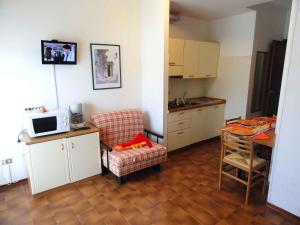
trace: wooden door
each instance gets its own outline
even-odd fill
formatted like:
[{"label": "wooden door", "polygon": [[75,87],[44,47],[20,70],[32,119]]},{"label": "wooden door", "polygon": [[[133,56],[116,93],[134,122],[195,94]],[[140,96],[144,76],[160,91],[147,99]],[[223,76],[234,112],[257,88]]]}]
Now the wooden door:
[{"label": "wooden door", "polygon": [[283,41],[273,41],[271,47],[269,63],[268,72],[266,94],[266,98],[265,100],[263,114],[267,116],[277,115],[279,101],[281,86],[283,71],[285,56],[286,49],[286,45],[287,41],[285,40]]},{"label": "wooden door", "polygon": [[208,42],[199,42],[199,76],[202,77],[207,77],[207,78],[211,77],[215,77],[217,76],[218,68],[219,56],[220,52],[219,45],[218,43]]},{"label": "wooden door", "polygon": [[69,153],[71,181],[73,182],[101,173],[100,147],[99,146],[99,133],[92,133],[90,134],[82,135],[70,138],[68,139]]},{"label": "wooden door", "polygon": [[184,51],[184,72],[183,77],[186,78],[197,78],[199,75],[199,58],[200,54],[199,47],[199,42],[197,41],[185,40]]},{"label": "wooden door", "polygon": [[61,139],[57,140],[51,141],[30,145],[29,149],[30,153],[30,160],[29,164],[31,168],[32,179],[33,179],[32,183],[33,185],[32,190],[33,194],[34,194],[54,188],[68,183],[70,182],[69,176],[68,163],[67,150],[66,139]]}]

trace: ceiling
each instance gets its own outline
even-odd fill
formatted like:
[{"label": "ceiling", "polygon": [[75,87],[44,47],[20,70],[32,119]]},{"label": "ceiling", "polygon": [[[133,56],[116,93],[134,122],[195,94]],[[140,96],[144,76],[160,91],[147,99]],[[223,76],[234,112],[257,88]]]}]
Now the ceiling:
[{"label": "ceiling", "polygon": [[284,6],[289,5],[286,3],[291,1],[289,0],[273,0],[275,1],[269,0],[171,0],[171,5],[170,7],[172,12],[179,12],[181,16],[186,16],[206,20],[212,20],[224,17],[245,13],[250,11],[249,7],[260,4],[270,2],[275,2],[279,6]]}]

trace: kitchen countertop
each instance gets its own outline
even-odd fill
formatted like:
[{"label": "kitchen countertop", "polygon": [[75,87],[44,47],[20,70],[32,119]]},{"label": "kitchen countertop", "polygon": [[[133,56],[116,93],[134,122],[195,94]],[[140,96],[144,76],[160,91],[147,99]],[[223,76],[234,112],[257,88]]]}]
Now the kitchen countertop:
[{"label": "kitchen countertop", "polygon": [[[198,97],[196,98],[191,98],[184,100],[188,102],[186,105],[174,108],[170,108],[170,106],[168,110],[169,112],[170,113],[187,110],[191,109],[204,107],[211,106],[215,105],[226,104],[226,100],[224,99],[215,98],[209,97]],[[174,101],[169,101],[169,104],[174,103]]]},{"label": "kitchen countertop", "polygon": [[68,132],[61,133],[44,136],[38,137],[33,138],[29,136],[27,132],[25,130],[22,134],[22,141],[24,141],[26,145],[30,145],[45,142],[60,139],[64,138],[68,138],[78,136],[87,134],[92,133],[99,132],[99,129],[94,126],[90,124],[89,123],[89,128],[86,129],[72,130]]}]

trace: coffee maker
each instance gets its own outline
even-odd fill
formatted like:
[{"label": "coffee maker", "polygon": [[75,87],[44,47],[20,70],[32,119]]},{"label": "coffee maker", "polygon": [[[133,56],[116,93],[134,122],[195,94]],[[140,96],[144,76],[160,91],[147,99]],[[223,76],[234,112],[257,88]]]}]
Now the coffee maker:
[{"label": "coffee maker", "polygon": [[69,106],[70,116],[70,126],[71,128],[76,130],[77,129],[81,129],[85,127],[86,127],[86,122],[85,122],[82,110],[82,104],[80,103],[76,104],[74,104]]}]

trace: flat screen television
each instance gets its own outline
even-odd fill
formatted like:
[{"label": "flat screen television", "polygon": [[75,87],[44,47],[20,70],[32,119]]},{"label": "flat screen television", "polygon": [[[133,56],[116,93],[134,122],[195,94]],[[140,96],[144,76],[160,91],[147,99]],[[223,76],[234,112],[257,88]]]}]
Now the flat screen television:
[{"label": "flat screen television", "polygon": [[70,42],[50,41],[42,40],[41,43],[42,63],[43,64],[76,64],[77,62],[77,43]]}]

